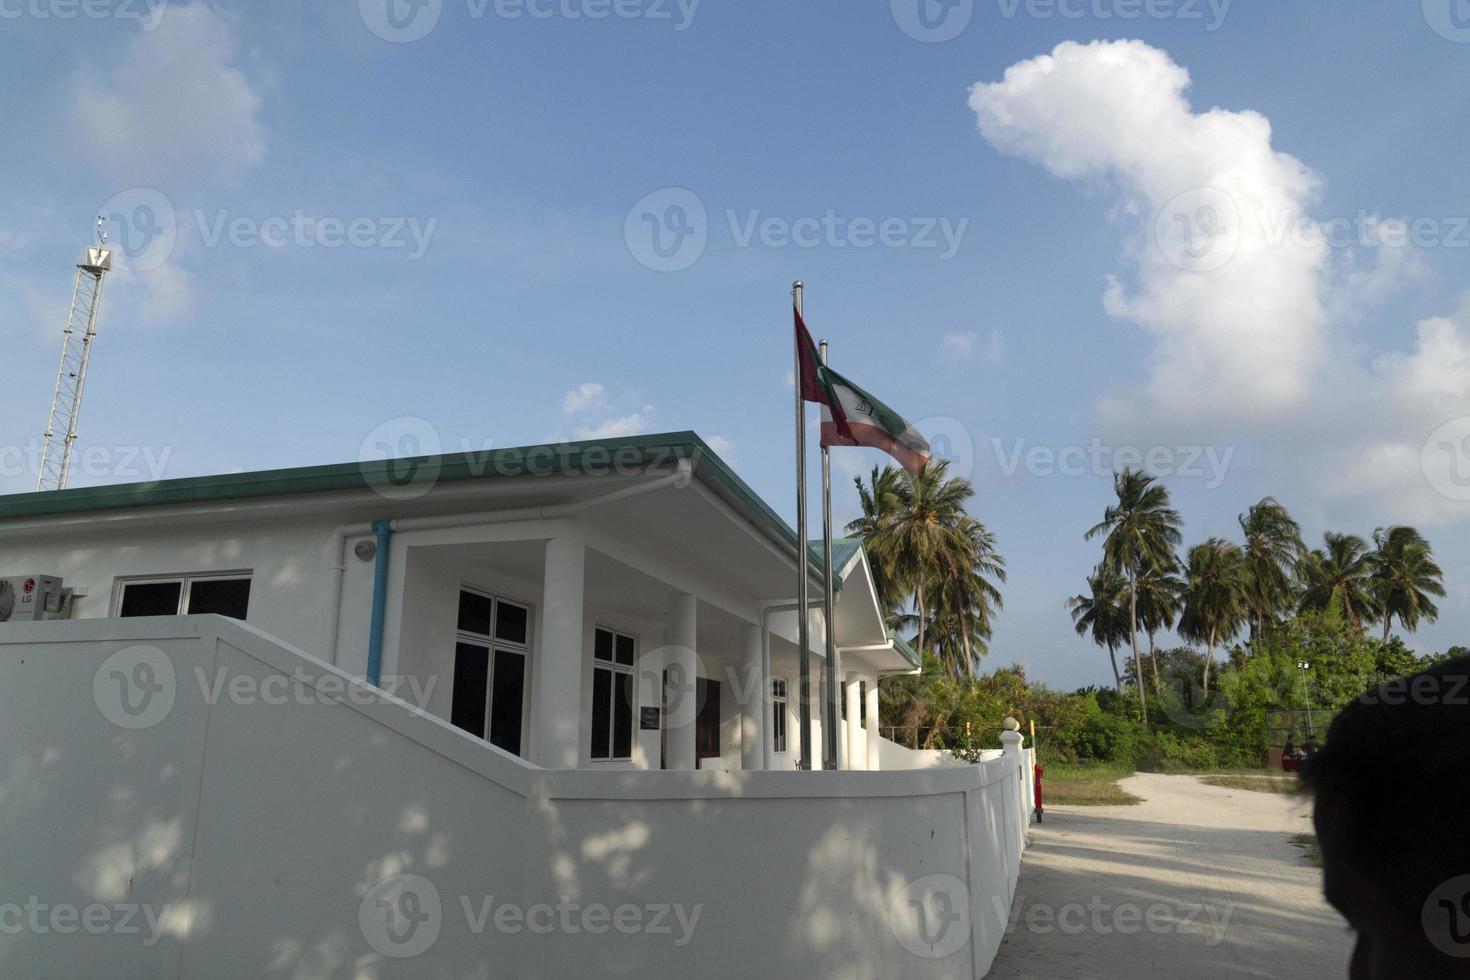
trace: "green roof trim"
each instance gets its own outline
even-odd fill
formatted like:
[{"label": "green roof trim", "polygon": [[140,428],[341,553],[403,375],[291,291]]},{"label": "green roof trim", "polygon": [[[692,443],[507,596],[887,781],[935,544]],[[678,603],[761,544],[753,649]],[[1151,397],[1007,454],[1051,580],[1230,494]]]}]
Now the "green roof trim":
[{"label": "green roof trim", "polygon": [[[689,459],[694,477],[779,546],[794,553],[798,543],[794,530],[694,432],[681,431],[651,435],[538,445],[403,459],[370,461],[19,494],[0,495],[0,522],[153,507],[245,501],[292,495],[389,489],[398,492],[420,486],[509,477],[628,473],[667,468]],[[822,569],[820,549],[816,556],[816,572]],[[385,497],[386,508],[395,502]]]},{"label": "green roof trim", "polygon": [[922,667],[922,659],[912,645],[893,631],[889,631],[889,638],[896,651],[917,668]]},{"label": "green roof trim", "polygon": [[[851,561],[865,546],[862,538],[833,538],[833,566],[839,573],[847,567]],[[825,542],[821,538],[807,542],[809,559],[819,570],[824,567]],[[834,583],[836,591],[841,591],[842,582],[840,580]]]}]

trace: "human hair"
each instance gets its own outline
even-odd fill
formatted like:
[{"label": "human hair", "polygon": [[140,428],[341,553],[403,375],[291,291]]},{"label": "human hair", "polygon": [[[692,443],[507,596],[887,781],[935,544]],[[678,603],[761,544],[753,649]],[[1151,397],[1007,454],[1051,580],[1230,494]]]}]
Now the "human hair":
[{"label": "human hair", "polygon": [[1417,923],[1427,896],[1448,879],[1470,873],[1470,834],[1465,826],[1470,809],[1470,659],[1450,659],[1414,676],[1392,680],[1361,696],[1341,711],[1330,727],[1324,744],[1302,771],[1303,782],[1314,793],[1318,815],[1339,822],[1337,838],[1345,842],[1344,855],[1392,897],[1399,912]]}]

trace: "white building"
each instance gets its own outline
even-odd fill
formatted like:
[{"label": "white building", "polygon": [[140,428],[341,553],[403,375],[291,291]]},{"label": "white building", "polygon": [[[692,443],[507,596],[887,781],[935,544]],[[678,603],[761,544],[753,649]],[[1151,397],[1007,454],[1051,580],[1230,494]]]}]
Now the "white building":
[{"label": "white building", "polygon": [[[544,768],[793,769],[799,756],[794,533],[697,436],[676,434],[380,463],[354,464],[0,497],[0,578],[58,577],[71,592],[70,619],[219,613],[243,620],[299,650],[326,660]],[[841,769],[877,769],[878,765],[878,677],[918,669],[913,652],[886,632],[865,553],[858,542],[840,539],[833,551],[840,577],[835,616],[842,704]],[[823,677],[824,625],[819,607],[811,615],[814,684]],[[813,757],[822,766],[821,705],[813,705]],[[813,596],[820,596],[821,547],[812,548]]]},{"label": "white building", "polygon": [[[799,546],[791,530],[691,432],[608,441],[0,497],[0,672],[0,975],[338,978],[621,977],[983,977],[1003,936],[1029,822],[1032,759],[1013,732],[979,765],[944,765],[879,737],[877,679],[918,668],[912,651],[886,634],[864,549],[848,540],[833,549],[840,585],[833,626],[842,689],[841,772],[799,772],[795,582]],[[812,610],[812,678],[823,676],[824,623]],[[673,908],[682,925],[672,934],[647,920]],[[823,741],[815,718],[810,742],[819,768]]]}]

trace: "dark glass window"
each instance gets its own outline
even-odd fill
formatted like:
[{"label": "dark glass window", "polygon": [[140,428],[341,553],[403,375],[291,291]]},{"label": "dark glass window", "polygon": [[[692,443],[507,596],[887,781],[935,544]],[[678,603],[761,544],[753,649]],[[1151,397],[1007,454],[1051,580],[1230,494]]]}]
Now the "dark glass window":
[{"label": "dark glass window", "polygon": [[773,718],[772,735],[774,752],[784,754],[787,750],[787,713],[788,709],[787,690],[787,682],[783,679],[772,679]]},{"label": "dark glass window", "polygon": [[493,604],[493,600],[489,597],[466,591],[461,591],[459,599],[458,630],[483,636],[489,636]]},{"label": "dark glass window", "polygon": [[528,609],[502,601],[497,604],[496,615],[496,638],[508,642],[522,644],[526,643],[527,633]]},{"label": "dark glass window", "polygon": [[524,655],[510,651],[496,650],[491,698],[490,743],[517,755],[521,755],[521,741],[525,663]]},{"label": "dark glass window", "polygon": [[456,647],[456,656],[453,681],[451,724],[479,738],[484,738],[489,664],[489,650],[483,647],[459,642]]},{"label": "dark glass window", "polygon": [[232,579],[228,580],[195,580],[190,583],[188,607],[188,614],[216,614],[242,620],[247,618],[251,581],[247,579]]},{"label": "dark glass window", "polygon": [[129,583],[124,585],[120,613],[121,617],[173,616],[179,614],[183,582],[178,581],[153,583]]},{"label": "dark glass window", "polygon": [[613,750],[615,758],[623,759],[632,757],[633,723],[633,675],[626,673],[617,673],[615,677],[615,693],[613,727]]},{"label": "dark glass window", "polygon": [[698,759],[717,758],[721,755],[720,748],[721,683],[700,678],[697,683],[697,693],[699,708],[696,720],[696,754]]},{"label": "dark glass window", "polygon": [[591,759],[605,760],[610,758],[611,741],[612,693],[612,683],[613,671],[597,668],[594,673],[591,742]]},{"label": "dark glass window", "polygon": [[609,631],[600,629],[595,631],[594,652],[595,659],[609,663],[613,661],[614,635]]},{"label": "dark glass window", "polygon": [[616,662],[621,665],[633,666],[635,662],[635,641],[631,637],[619,635],[616,638]]}]

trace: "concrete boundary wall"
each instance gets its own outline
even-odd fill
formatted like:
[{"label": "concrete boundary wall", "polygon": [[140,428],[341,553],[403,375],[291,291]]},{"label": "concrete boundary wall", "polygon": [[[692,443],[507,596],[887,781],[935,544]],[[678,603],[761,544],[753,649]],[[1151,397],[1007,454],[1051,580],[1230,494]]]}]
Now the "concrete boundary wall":
[{"label": "concrete boundary wall", "polygon": [[612,772],[539,770],[244,624],[213,617],[0,625],[0,975],[10,978],[65,976],[363,978],[636,976],[909,978],[982,977],[1004,933],[1026,838],[1029,758],[1015,753],[973,766],[890,772]]}]

